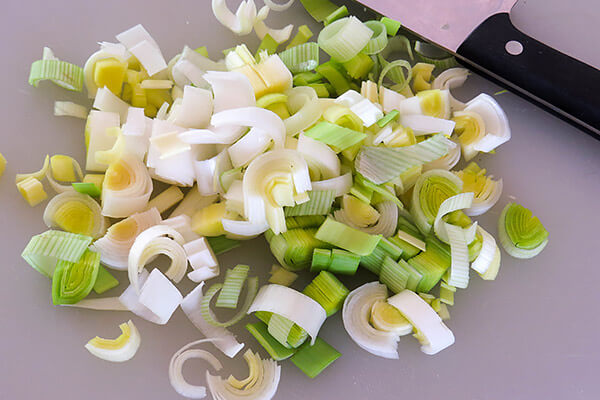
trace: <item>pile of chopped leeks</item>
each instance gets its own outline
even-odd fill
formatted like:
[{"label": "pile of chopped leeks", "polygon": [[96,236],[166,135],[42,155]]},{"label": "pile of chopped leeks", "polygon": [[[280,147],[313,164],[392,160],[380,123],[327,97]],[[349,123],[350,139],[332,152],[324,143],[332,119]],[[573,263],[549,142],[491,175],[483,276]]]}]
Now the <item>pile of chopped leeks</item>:
[{"label": "pile of chopped leeks", "polygon": [[[341,309],[344,328],[357,345],[374,355],[396,359],[399,337],[413,333],[425,354],[437,353],[454,343],[454,336],[446,325],[456,290],[468,287],[471,268],[485,281],[497,278],[501,253],[494,237],[473,220],[494,206],[502,194],[502,180],[496,180],[471,160],[480,153],[489,153],[511,138],[507,117],[493,97],[482,93],[465,104],[455,99],[449,90],[464,83],[469,71],[454,66],[453,58],[433,59],[424,54],[427,45],[397,34],[401,24],[387,18],[362,22],[327,0],[301,0],[307,11],[325,26],[314,42],[308,26],[301,26],[290,41],[293,26],[273,30],[264,23],[269,13],[283,11],[293,3],[279,4],[269,1],[259,11],[252,0],[243,0],[234,15],[222,0],[211,1],[216,19],[239,36],[255,31],[263,41],[254,55],[244,44],[225,50],[223,59],[213,62],[205,48],[186,48],[167,62],[157,43],[140,24],[116,36],[117,43],[103,42],[82,68],[57,58],[48,47],[40,60],[32,64],[29,82],[35,86],[44,79],[73,91],[87,91],[93,107],[57,100],[54,115],[85,118],[86,168],[67,155],[46,156],[40,171],[15,176],[18,190],[32,207],[48,198],[42,181],[46,180],[56,194],[46,205],[44,220],[49,230],[34,236],[21,254],[27,263],[52,280],[52,303],[99,310],[127,310],[155,324],[166,324],[179,306],[205,338],[182,347],[171,359],[168,378],[176,391],[187,398],[204,398],[207,388],[188,384],[182,374],[183,363],[190,358],[204,358],[217,373],[223,367],[213,353],[192,347],[209,342],[231,359],[245,347],[228,329],[253,313],[257,319],[245,327],[271,357],[265,360],[249,348],[243,355],[249,367],[249,377],[241,381],[231,376],[227,380],[206,371],[207,387],[215,399],[273,398],[281,376],[278,362],[288,359],[312,379],[342,355],[318,335],[326,320]],[[548,244],[548,232],[527,208],[512,202],[503,209],[499,223],[500,245],[514,258],[531,258]],[[273,266],[268,284],[261,285],[250,266],[240,264],[221,273],[217,256],[263,234],[279,264]],[[117,363],[131,359],[140,348],[141,336],[131,320],[118,326],[123,334],[113,340],[96,337],[85,346],[94,356]],[[360,266],[374,273],[373,281],[350,291],[339,278],[355,274]],[[98,297],[120,283],[109,270],[126,271],[130,285],[119,297]],[[313,281],[301,290],[290,287],[303,269],[313,273]],[[187,278],[199,285],[184,297],[175,285]],[[151,265],[161,253],[171,260],[165,274]],[[238,311],[226,322],[217,317],[219,307]],[[169,188],[156,194],[154,182],[168,183]],[[462,156],[469,165],[453,171]],[[324,63],[320,59],[321,49],[332,58]],[[0,153],[0,175],[7,162]]]}]

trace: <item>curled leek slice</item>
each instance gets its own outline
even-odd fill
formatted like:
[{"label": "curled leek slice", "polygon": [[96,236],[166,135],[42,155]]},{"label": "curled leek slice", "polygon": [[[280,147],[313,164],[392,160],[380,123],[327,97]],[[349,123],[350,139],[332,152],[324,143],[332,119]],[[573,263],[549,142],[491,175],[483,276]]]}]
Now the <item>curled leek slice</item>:
[{"label": "curled leek slice", "polygon": [[427,163],[423,165],[423,171],[426,171],[434,169],[443,169],[450,170],[460,161],[461,153],[461,146],[457,144],[454,140],[448,140],[448,153],[434,161]]},{"label": "curled leek slice", "polygon": [[413,328],[409,321],[405,319],[398,310],[383,300],[379,300],[372,304],[370,312],[370,324],[376,329],[381,331],[397,333],[399,335],[405,335],[412,332]]},{"label": "curled leek slice", "polygon": [[299,86],[285,91],[288,97],[287,106],[292,115],[284,120],[287,135],[296,135],[300,132],[308,128],[318,121],[322,114],[323,110],[321,106],[316,92],[313,88],[306,86]]},{"label": "curled leek slice", "polygon": [[97,238],[103,235],[108,224],[108,220],[101,215],[101,209],[97,202],[89,196],[76,192],[72,191],[62,193],[56,196],[47,204],[43,217],[44,221],[49,228],[56,228],[64,230],[68,232],[80,234]]},{"label": "curled leek slice", "polygon": [[258,353],[253,353],[250,349],[243,355],[249,367],[249,377],[240,381],[231,376],[227,380],[211,375],[207,370],[206,377],[210,392],[215,399],[234,399],[271,400],[275,395],[280,381],[281,367],[273,359],[261,359]]},{"label": "curled leek slice", "polygon": [[414,336],[418,339],[421,344],[421,351],[429,355],[435,354],[453,344],[455,340],[452,332],[448,329],[439,316],[428,303],[415,293],[409,290],[405,290],[387,299],[388,303],[398,309],[407,320],[414,326],[415,332]]},{"label": "curled leek slice", "polygon": [[115,339],[105,339],[97,336],[89,341],[84,347],[93,355],[104,360],[112,362],[122,362],[127,361],[134,357],[141,343],[141,338],[139,332],[131,320],[127,322],[120,324],[121,335]]},{"label": "curled leek slice", "polygon": [[249,314],[258,311],[265,311],[275,313],[292,321],[297,325],[305,330],[311,337],[313,344],[323,323],[327,317],[326,313],[322,306],[317,302],[309,297],[293,289],[280,285],[270,284],[261,288],[248,311]]},{"label": "curled leek slice", "polygon": [[[439,239],[446,243],[449,243],[449,238],[446,229],[449,224],[445,222],[442,218],[446,215],[452,212],[470,207],[473,201],[474,196],[472,192],[462,193],[455,196],[453,196],[443,201],[439,208],[433,225],[435,234],[437,235]],[[463,229],[467,243],[471,243],[475,236],[475,227]]]},{"label": "curled leek slice", "polygon": [[395,235],[398,218],[398,207],[393,201],[385,201],[375,205],[375,208],[379,214],[376,222],[370,226],[361,227],[354,225],[350,216],[350,213],[345,209],[338,210],[334,212],[335,219],[348,225],[356,228],[372,235],[381,235],[384,237],[389,237]]},{"label": "curled leek slice", "polygon": [[342,196],[350,191],[353,181],[351,173],[347,173],[338,177],[325,180],[312,182],[311,184],[314,191],[327,191],[331,190],[334,191],[336,197]]},{"label": "curled leek slice", "polygon": [[478,225],[477,231],[482,237],[482,245],[480,253],[471,265],[471,268],[478,272],[481,275],[486,274],[489,269],[491,268],[494,263],[494,261],[498,247],[495,240],[493,236]]},{"label": "curled leek slice", "polygon": [[467,216],[477,216],[485,213],[496,204],[502,194],[503,184],[502,179],[495,181],[490,177],[485,176],[486,170],[480,168],[476,163],[471,162],[466,168],[455,173],[463,182],[463,191],[475,193],[472,205],[464,211]]},{"label": "curled leek slice", "polygon": [[146,263],[151,259],[159,254],[163,254],[167,256],[171,259],[171,264],[165,275],[177,283],[184,277],[187,267],[187,257],[185,251],[182,246],[185,242],[182,235],[174,229],[168,226],[162,225],[157,225],[147,229],[139,234],[131,247],[128,260],[128,273],[130,282],[139,294],[139,287],[138,278]]},{"label": "curled leek slice", "polygon": [[326,26],[319,34],[318,41],[319,46],[334,59],[339,62],[344,62],[348,61],[358,54],[362,50],[363,50],[370,40],[373,34],[372,30],[355,17],[349,16],[338,20]]},{"label": "curled leek slice", "polygon": [[235,109],[227,110],[214,114],[211,119],[211,124],[217,128],[226,125],[230,125],[245,126],[253,128],[257,128],[265,132],[270,136],[274,143],[274,147],[279,149],[284,147],[286,132],[285,127],[281,119],[274,113],[265,109],[257,107],[246,107]]},{"label": "curled leek slice", "polygon": [[475,142],[473,146],[476,151],[489,152],[511,139],[511,131],[506,114],[494,98],[484,93],[482,93],[467,103],[464,112],[473,112],[480,115],[485,125],[485,132],[482,138]]},{"label": "curled leek slice", "polygon": [[253,88],[246,76],[238,72],[232,71],[227,72],[211,71],[206,73],[203,77],[211,86],[214,97],[214,112],[217,113],[225,110],[246,107],[251,107],[256,105],[256,101]]},{"label": "curled leek slice", "polygon": [[106,216],[117,218],[127,217],[136,212],[143,211],[146,207],[152,191],[153,185],[147,169],[141,161],[133,156],[125,155],[120,159],[110,164],[106,172],[102,190],[102,214]]},{"label": "curled leek slice", "polygon": [[531,258],[537,255],[545,248],[548,243],[548,232],[537,217],[533,216],[531,211],[521,205],[514,203],[510,203],[506,205],[501,214],[498,223],[498,229],[500,242],[507,253],[516,258],[526,259]]},{"label": "curled leek slice", "polygon": [[217,327],[227,328],[242,320],[248,311],[258,291],[258,278],[252,277],[247,280],[246,289],[246,297],[243,304],[236,313],[230,320],[224,322],[218,321],[213,311],[210,307],[210,303],[212,299],[218,292],[222,293],[222,289],[224,288],[223,284],[215,284],[208,289],[204,297],[200,306],[203,319],[210,324]]},{"label": "curled leek slice", "polygon": [[241,36],[249,34],[252,30],[257,17],[257,11],[256,6],[253,0],[245,0],[241,2],[235,14],[232,13],[228,8],[225,0],[212,0],[212,11],[218,21],[234,33]]},{"label": "curled leek slice", "polygon": [[93,249],[101,254],[101,262],[108,267],[118,270],[127,270],[129,253],[135,239],[139,234],[152,226],[159,224],[162,220],[157,210],[154,208],[144,212],[134,214],[127,218],[109,227],[105,235],[92,244]]},{"label": "curled leek slice", "polygon": [[175,353],[171,359],[169,366],[169,379],[172,386],[177,393],[189,399],[200,399],[206,397],[206,387],[189,384],[185,379],[182,372],[184,363],[190,359],[201,359],[206,361],[217,371],[222,370],[222,365],[218,359],[208,351],[197,349],[188,349],[194,345],[209,341],[216,342],[210,339],[206,339],[190,343]]},{"label": "curled leek slice", "polygon": [[284,28],[278,29],[269,28],[264,21],[268,16],[270,9],[268,6],[264,6],[258,13],[257,17],[254,24],[254,29],[258,37],[262,40],[268,33],[274,41],[280,44],[287,41],[290,38],[294,25],[290,24],[285,26]]},{"label": "curled leek slice", "polygon": [[43,164],[42,168],[38,171],[31,173],[24,173],[16,174],[15,183],[17,184],[29,178],[33,178],[41,182],[46,175],[46,174],[50,165],[50,156],[46,154]]},{"label": "curled leek slice", "polygon": [[244,175],[243,180],[244,212],[249,222],[259,225],[266,221],[276,235],[286,230],[283,206],[293,206],[309,200],[307,193],[311,188],[310,178],[307,163],[298,151],[283,149],[268,152],[258,157],[251,162]]},{"label": "curled leek slice", "polygon": [[385,301],[387,298],[387,287],[379,282],[372,282],[363,285],[351,292],[345,299],[342,314],[344,327],[352,339],[357,345],[370,353],[384,358],[393,359],[398,359],[397,344],[399,340],[399,335],[394,332],[379,330],[370,325],[369,321],[373,305],[379,301]]},{"label": "curled leek slice", "polygon": [[307,161],[309,168],[312,173],[311,176],[320,180],[325,180],[334,178],[340,175],[340,161],[336,153],[327,145],[321,142],[311,138],[301,133],[298,138],[297,151],[302,154]]}]

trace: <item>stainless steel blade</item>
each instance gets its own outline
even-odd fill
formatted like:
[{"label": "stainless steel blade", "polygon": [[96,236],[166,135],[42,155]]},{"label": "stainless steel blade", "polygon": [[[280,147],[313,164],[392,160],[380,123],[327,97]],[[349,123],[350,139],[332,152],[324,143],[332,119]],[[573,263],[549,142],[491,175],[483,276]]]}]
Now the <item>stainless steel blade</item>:
[{"label": "stainless steel blade", "polygon": [[508,12],[519,0],[374,0],[358,0],[364,5],[383,15],[393,18],[401,22],[403,26],[418,35],[452,52],[456,52],[460,45],[478,25],[492,15],[502,12]]}]

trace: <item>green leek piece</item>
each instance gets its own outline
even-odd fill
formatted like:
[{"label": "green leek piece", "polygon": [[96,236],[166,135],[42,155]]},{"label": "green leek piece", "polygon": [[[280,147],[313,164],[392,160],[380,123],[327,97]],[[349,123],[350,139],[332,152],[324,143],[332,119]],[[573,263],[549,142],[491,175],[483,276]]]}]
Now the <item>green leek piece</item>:
[{"label": "green leek piece", "polygon": [[374,183],[379,184],[391,181],[399,176],[404,172],[415,166],[433,161],[447,154],[448,150],[448,141],[442,134],[438,134],[424,141],[411,146],[394,148],[363,146],[355,161],[355,165],[356,171]]},{"label": "green leek piece", "polygon": [[272,105],[279,103],[286,103],[288,100],[288,96],[282,93],[271,93],[261,96],[256,102],[256,107],[266,108]]},{"label": "green leek piece", "polygon": [[408,283],[409,275],[407,271],[403,268],[399,264],[389,257],[385,257],[383,261],[381,271],[379,277],[380,282],[386,285],[392,292],[396,294],[400,292],[406,288]]},{"label": "green leek piece", "polygon": [[[308,337],[308,333],[298,325],[294,324],[291,329],[287,340],[288,344],[293,348],[297,348],[305,342]],[[269,312],[259,311],[254,314],[254,315],[265,324],[269,325],[268,324],[273,313]]]},{"label": "green leek piece", "polygon": [[104,267],[100,266],[98,272],[97,278],[93,287],[94,293],[101,294],[119,285],[119,281],[111,274]]},{"label": "green leek piece", "polygon": [[374,192],[372,188],[366,187],[355,181],[349,192],[349,193],[365,203],[371,203],[373,196]]},{"label": "green leek piece", "polygon": [[376,122],[379,127],[382,128],[384,127],[391,122],[395,121],[399,118],[400,114],[399,111],[394,109]]},{"label": "green leek piece", "polygon": [[290,217],[286,218],[286,226],[288,230],[299,228],[316,228],[320,226],[324,222],[326,217],[321,215],[311,215],[309,216]]},{"label": "green leek piece", "polygon": [[366,134],[330,123],[331,122],[323,121],[305,131],[305,135],[322,142],[334,148],[338,152],[342,151],[354,145],[359,143],[366,138]]},{"label": "green leek piece", "polygon": [[195,51],[196,52],[201,55],[207,58],[209,58],[209,56],[208,51],[206,46],[203,46],[196,48]]},{"label": "green leek piece", "polygon": [[378,185],[374,183],[360,174],[358,172],[355,176],[355,182],[359,185],[369,189],[376,193],[384,199],[394,202],[400,209],[404,208],[402,201],[396,196],[394,190],[389,190],[386,186],[382,185]]},{"label": "green leek piece", "polygon": [[328,88],[328,84],[320,83],[313,83],[306,85],[314,89],[317,94],[318,98],[329,98],[332,94]]},{"label": "green leek piece", "polygon": [[436,299],[435,296],[427,293],[419,292],[418,295],[426,302],[430,305],[432,304],[432,302]]},{"label": "green leek piece", "polygon": [[336,221],[328,217],[315,234],[315,238],[359,255],[364,256],[370,255],[381,239],[381,235],[371,235]]},{"label": "green leek piece", "polygon": [[450,247],[443,243],[433,236],[431,236],[426,239],[427,250],[408,260],[408,264],[415,268],[418,272],[422,274],[422,278],[418,285],[417,290],[420,292],[429,292],[440,280],[449,268],[451,264]]},{"label": "green leek piece", "polygon": [[397,246],[386,238],[381,238],[377,246],[371,254],[367,256],[361,257],[360,265],[377,275],[380,275],[381,268],[383,261],[386,256],[396,260],[403,254],[402,249]]},{"label": "green leek piece", "polygon": [[349,15],[349,13],[345,5],[338,8],[333,12],[326,17],[323,22],[325,26],[326,26],[340,19]]},{"label": "green leek piece", "polygon": [[270,277],[268,281],[270,283],[277,284],[288,287],[298,278],[297,274],[287,270],[284,268],[274,263],[270,272]]},{"label": "green leek piece", "polygon": [[315,42],[307,42],[288,49],[280,53],[279,56],[284,63],[293,74],[298,73],[307,72],[315,69],[319,64],[319,45]]},{"label": "green leek piece", "polygon": [[295,353],[295,349],[291,348],[287,348],[280,343],[270,335],[266,324],[262,322],[248,323],[245,327],[275,361],[281,361],[290,357]]},{"label": "green leek piece", "polygon": [[206,238],[215,255],[221,254],[238,247],[241,245],[241,242],[237,240],[227,238],[226,236],[217,236],[215,237],[208,237]]},{"label": "green leek piece", "polygon": [[285,207],[284,212],[286,217],[304,216],[311,215],[326,215],[330,213],[332,204],[335,199],[335,190],[329,190],[325,191],[308,191],[309,201],[290,207]]},{"label": "green leek piece", "polygon": [[423,276],[422,274],[409,264],[403,259],[398,260],[398,265],[404,269],[408,274],[408,279],[406,284],[406,288],[412,291],[416,292],[418,285],[421,280]]},{"label": "green leek piece", "polygon": [[317,229],[313,228],[307,228],[305,229],[291,229],[278,235],[273,235],[270,239],[270,249],[274,256],[283,267],[291,271],[296,271],[308,268],[311,263],[313,250],[316,248],[328,248],[332,246],[316,238]]},{"label": "green leek piece", "polygon": [[334,88],[337,95],[341,95],[350,89],[350,83],[343,73],[340,69],[339,64],[335,63],[331,61],[329,61],[320,65],[316,68],[316,72],[322,75]]},{"label": "green leek piece", "polygon": [[39,272],[51,278],[53,275],[58,260],[74,263],[78,261],[83,255],[92,241],[92,237],[78,234],[53,230],[49,230],[41,234],[34,236],[23,251],[22,256],[26,262]]},{"label": "green leek piece", "polygon": [[328,0],[301,0],[302,4],[308,13],[318,22],[322,22],[339,8],[339,7]]},{"label": "green leek piece", "polygon": [[382,52],[388,43],[388,38],[386,26],[380,21],[370,20],[363,24],[373,31],[372,37],[364,48],[363,52],[369,55],[374,55]]},{"label": "green leek piece", "polygon": [[76,262],[71,262],[60,260],[57,264],[52,279],[52,292],[53,304],[57,305],[62,304],[75,304],[87,296],[94,287],[100,265],[100,254],[89,250],[86,250],[80,259]]},{"label": "green leek piece", "polygon": [[451,306],[455,305],[454,304],[454,293],[456,292],[456,288],[453,286],[449,285],[442,281],[440,284],[440,301]]},{"label": "green leek piece", "polygon": [[349,76],[355,79],[360,79],[365,78],[372,69],[374,65],[373,59],[366,54],[361,52],[354,57],[348,61],[342,64]]},{"label": "green leek piece", "polygon": [[402,259],[407,260],[415,256],[421,252],[421,250],[397,236],[392,236],[394,237],[387,238],[397,246],[402,249],[403,253],[402,254]]},{"label": "green leek piece", "polygon": [[82,91],[84,79],[83,69],[76,65],[67,62],[56,60],[45,59],[32,62],[28,83],[36,88],[41,80],[50,80],[57,85],[71,91]]},{"label": "green leek piece", "polygon": [[286,50],[307,42],[313,35],[312,31],[311,31],[307,25],[302,25],[298,27],[298,32],[286,47]]},{"label": "green leek piece", "polygon": [[302,293],[316,301],[325,309],[328,317],[334,314],[342,308],[345,299],[349,293],[349,291],[334,275],[327,271],[321,271],[313,280],[310,284],[306,286]]},{"label": "green leek piece", "polygon": [[311,346],[308,342],[301,346],[295,354],[291,357],[291,361],[310,378],[314,378],[341,356],[339,352],[319,337],[317,337],[314,345]]},{"label": "green leek piece", "polygon": [[[389,63],[383,58],[381,54],[377,54],[378,59],[382,67],[383,67],[379,76],[379,79],[377,83],[378,87],[381,87],[387,74],[389,74],[392,81],[397,84],[392,89],[399,92],[406,88],[412,77],[412,66],[407,60],[396,60]],[[407,71],[405,76],[403,72],[403,69]]]},{"label": "green leek piece", "polygon": [[72,185],[73,189],[78,192],[84,194],[86,194],[93,197],[100,197],[101,195],[101,190],[95,183],[73,182]]},{"label": "green leek piece", "polygon": [[[338,249],[333,249],[332,252],[331,263],[328,269],[328,271],[334,274],[348,275],[352,275],[356,274],[360,261],[361,257],[353,253]],[[314,259],[314,253],[313,256]]]},{"label": "green leek piece", "polygon": [[269,55],[275,54],[279,45],[279,43],[274,39],[273,39],[271,35],[267,33],[262,40],[255,54],[255,58],[258,58],[260,53],[265,50]]},{"label": "green leek piece", "polygon": [[246,295],[243,303],[232,318],[224,322],[217,320],[216,317],[210,307],[211,302],[213,298],[218,292],[222,290],[224,285],[219,283],[215,284],[208,288],[201,302],[199,311],[206,322],[214,326],[226,328],[235,324],[242,320],[246,315],[258,291],[258,277],[251,277],[246,280]]},{"label": "green leek piece", "polygon": [[473,262],[479,255],[481,251],[483,243],[483,238],[481,234],[477,233],[474,240],[468,245],[469,257],[469,262]]},{"label": "green leek piece", "polygon": [[233,268],[227,270],[225,280],[222,289],[221,289],[216,302],[216,307],[236,309],[243,285],[247,278],[249,270],[249,266],[240,264]]},{"label": "green leek piece", "polygon": [[382,17],[380,21],[383,23],[386,28],[387,34],[390,36],[395,36],[398,32],[401,27],[402,26],[400,22],[387,17]]},{"label": "green leek piece", "polygon": [[[519,204],[515,203],[509,203],[503,210],[499,223],[502,227],[500,236],[502,241],[502,236],[506,236],[512,245],[518,249],[529,250],[533,250],[545,245],[549,234],[538,218],[534,216],[530,210]],[[504,231],[504,235],[501,233]]]},{"label": "green leek piece", "polygon": [[318,272],[328,270],[331,263],[332,251],[329,249],[325,249],[315,248],[313,252],[311,267],[311,272]]},{"label": "green leek piece", "polygon": [[293,80],[294,87],[295,86],[305,86],[312,83],[317,83],[321,81],[323,77],[323,76],[317,73],[309,72],[302,72],[304,73],[295,74]]},{"label": "green leek piece", "polygon": [[292,328],[294,324],[294,322],[278,314],[273,313],[269,321],[268,326],[268,333],[281,344],[286,347],[292,347],[287,343],[287,339]]}]

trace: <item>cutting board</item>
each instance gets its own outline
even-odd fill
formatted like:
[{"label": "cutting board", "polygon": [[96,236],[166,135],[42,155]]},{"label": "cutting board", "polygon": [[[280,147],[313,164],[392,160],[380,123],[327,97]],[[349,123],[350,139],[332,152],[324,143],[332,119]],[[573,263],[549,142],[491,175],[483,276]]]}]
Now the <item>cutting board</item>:
[{"label": "cutting board", "polygon": [[[473,276],[468,290],[458,291],[448,324],[456,336],[456,344],[433,357],[421,353],[416,339],[403,337],[399,345],[400,360],[383,360],[360,350],[345,333],[339,314],[327,321],[321,335],[344,355],[320,376],[311,381],[289,362],[282,363],[282,379],[276,399],[382,399],[409,398],[432,399],[597,399],[600,395],[597,376],[600,354],[594,347],[600,332],[600,317],[596,307],[600,302],[597,231],[600,190],[600,143],[508,92],[495,96],[509,117],[514,138],[492,155],[476,159],[495,176],[504,178],[504,192],[499,204],[479,220],[482,226],[494,233],[501,208],[513,199],[533,209],[550,231],[550,244],[535,260],[519,261],[504,255],[498,280],[487,283]],[[157,40],[167,58],[175,54],[186,44],[193,46],[207,45],[212,57],[220,57],[220,51],[240,41],[215,21],[208,1],[184,0],[167,4],[140,0],[89,2],[71,0],[27,1],[5,3],[0,19],[2,67],[0,107],[4,115],[0,147],[10,163],[0,182],[0,248],[3,262],[0,284],[0,399],[62,398],[67,399],[177,399],[166,377],[170,357],[180,346],[201,337],[179,309],[167,326],[157,326],[124,312],[98,312],[62,308],[51,305],[50,281],[29,268],[19,254],[31,236],[46,229],[42,221],[43,205],[32,209],[19,196],[13,183],[14,173],[37,170],[45,154],[70,154],[83,161],[83,121],[52,116],[54,100],[85,101],[82,95],[73,94],[44,82],[37,90],[26,84],[30,63],[40,57],[43,45],[51,46],[58,57],[81,65],[96,48],[96,41],[113,40],[115,34],[141,22]],[[519,28],[598,67],[597,40],[600,36],[597,7],[593,1],[570,1],[566,7],[561,0],[527,0],[518,6],[514,19]],[[132,318],[142,334],[142,346],[134,359],[124,364],[111,364],[90,356],[82,346],[93,336],[115,337],[118,324]],[[249,264],[264,284],[273,260],[262,237],[219,258],[223,269],[242,261]],[[454,96],[466,101],[481,92],[493,94],[503,89],[475,75]],[[298,4],[268,23],[278,27],[288,23],[306,23],[316,32],[317,26]],[[193,361],[186,365],[185,375],[192,383],[203,384],[206,364]],[[224,376],[231,372],[241,379],[247,372],[243,360],[224,360]],[[242,324],[233,329],[249,347],[257,351],[261,347],[246,333]],[[365,272],[344,281],[351,288],[375,278]],[[254,49],[259,41],[250,35],[242,40]],[[186,283],[181,288],[184,294],[193,287]],[[305,275],[297,286],[310,279]],[[120,288],[106,294],[118,295]]]}]

